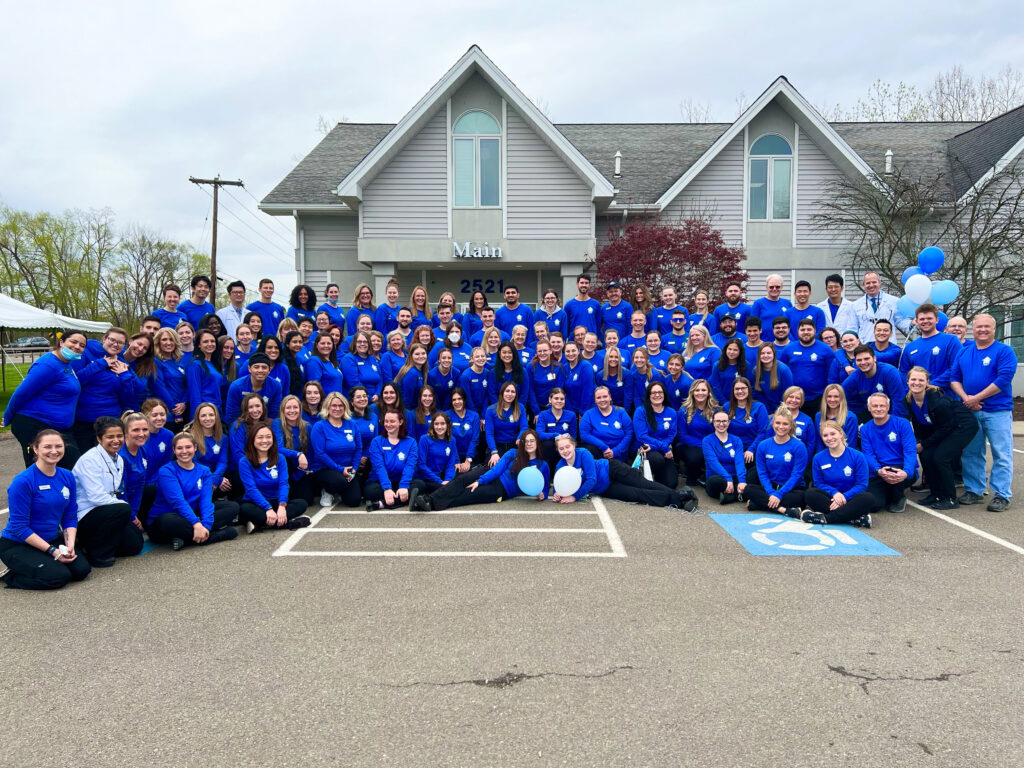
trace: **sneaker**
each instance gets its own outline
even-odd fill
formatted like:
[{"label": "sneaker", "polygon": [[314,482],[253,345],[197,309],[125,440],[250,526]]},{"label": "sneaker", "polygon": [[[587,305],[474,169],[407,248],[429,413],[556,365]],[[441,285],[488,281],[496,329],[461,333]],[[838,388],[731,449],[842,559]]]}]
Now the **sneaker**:
[{"label": "sneaker", "polygon": [[980,503],[984,500],[983,496],[966,490],[957,500],[962,505],[975,505]]},{"label": "sneaker", "polygon": [[724,506],[738,501],[738,495],[735,493],[730,494],[728,493],[723,493],[720,499],[720,505]]},{"label": "sneaker", "polygon": [[1009,500],[1004,497],[997,496],[987,505],[987,510],[991,512],[1002,512],[1007,510],[1009,506]]},{"label": "sneaker", "polygon": [[292,530],[296,530],[310,526],[312,520],[306,515],[299,515],[287,522],[286,525],[287,529]]},{"label": "sneaker", "polygon": [[795,519],[801,519],[802,514],[803,510],[793,507],[795,508],[788,508],[782,513],[788,517]]},{"label": "sneaker", "polygon": [[931,509],[938,511],[944,511],[956,509],[960,508],[960,503],[954,498],[946,498],[940,499],[929,505]]},{"label": "sneaker", "polygon": [[409,494],[409,506],[411,510],[418,509],[417,500],[420,493],[420,489],[415,487],[410,489]]},{"label": "sneaker", "polygon": [[235,539],[238,535],[238,532],[236,528],[229,526],[215,531],[211,531],[206,541],[206,544],[216,543]]},{"label": "sneaker", "polygon": [[851,521],[850,520],[850,525],[856,527],[870,529],[872,526],[872,517],[869,513],[864,515]]},{"label": "sneaker", "polygon": [[380,502],[368,501],[366,504],[366,512],[369,513],[373,512],[381,508],[380,506]]},{"label": "sneaker", "polygon": [[823,514],[814,511],[810,509],[805,509],[800,512],[799,518],[801,521],[815,525],[823,525],[827,524],[827,520]]},{"label": "sneaker", "polygon": [[333,497],[329,492],[323,491],[320,498],[320,507],[324,509],[328,509],[332,508],[335,502]]},{"label": "sneaker", "polygon": [[185,546],[185,541],[180,538],[172,538],[170,544],[172,551],[178,551],[182,550]]},{"label": "sneaker", "polygon": [[92,567],[103,568],[112,567],[116,562],[116,558],[113,557],[103,558],[88,557],[90,558],[86,558]]},{"label": "sneaker", "polygon": [[698,503],[695,498],[690,498],[683,501],[682,508],[684,510],[687,512],[692,512],[697,509]]},{"label": "sneaker", "polygon": [[417,503],[420,510],[428,512],[433,511],[433,508],[431,498],[429,494],[423,494],[417,499]]},{"label": "sneaker", "polygon": [[933,494],[930,494],[916,503],[924,506],[931,506],[940,501],[941,499]]},{"label": "sneaker", "polygon": [[923,482],[918,484],[911,487],[910,490],[915,493],[922,493],[928,491],[929,487],[927,483]]},{"label": "sneaker", "polygon": [[255,524],[251,521],[246,521],[246,530],[247,534],[253,534],[256,530]]},{"label": "sneaker", "polygon": [[891,513],[904,513],[906,509],[907,500],[905,496],[903,496],[892,504],[887,507],[887,510]]}]

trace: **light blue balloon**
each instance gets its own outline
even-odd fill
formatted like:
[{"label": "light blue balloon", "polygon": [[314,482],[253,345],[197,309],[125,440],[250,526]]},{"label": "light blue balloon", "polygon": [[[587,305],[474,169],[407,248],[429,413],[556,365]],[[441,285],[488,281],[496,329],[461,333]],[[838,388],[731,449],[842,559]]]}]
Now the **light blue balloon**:
[{"label": "light blue balloon", "polygon": [[949,322],[949,318],[943,311],[938,311],[937,318],[936,329],[940,332],[944,331]]},{"label": "light blue balloon", "polygon": [[918,263],[922,271],[926,274],[931,274],[937,271],[943,267],[945,259],[945,254],[938,246],[930,246],[923,249],[918,256]]},{"label": "light blue balloon", "polygon": [[536,496],[544,491],[544,481],[542,473],[537,467],[529,466],[522,469],[517,476],[517,482],[520,489],[526,496]]},{"label": "light blue balloon", "polygon": [[917,274],[924,274],[923,270],[918,266],[911,266],[906,269],[902,274],[901,279],[902,284],[905,285],[910,277]]},{"label": "light blue balloon", "polygon": [[898,312],[905,317],[913,317],[916,309],[919,304],[915,302],[908,296],[903,296],[898,300],[897,307]]},{"label": "light blue balloon", "polygon": [[944,305],[956,300],[960,292],[959,286],[953,280],[941,280],[934,283],[932,288],[931,299],[934,304],[939,305]]}]

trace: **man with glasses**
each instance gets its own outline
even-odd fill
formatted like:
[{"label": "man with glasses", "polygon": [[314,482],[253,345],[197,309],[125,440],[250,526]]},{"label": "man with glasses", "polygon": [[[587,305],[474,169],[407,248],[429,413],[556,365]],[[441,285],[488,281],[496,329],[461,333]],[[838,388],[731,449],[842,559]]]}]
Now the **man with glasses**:
[{"label": "man with glasses", "polygon": [[[862,344],[868,344],[874,340],[874,325],[879,319],[886,319],[905,334],[909,333],[911,322],[897,311],[898,298],[881,290],[881,281],[879,275],[875,272],[867,272],[863,279],[864,296],[856,302],[857,331]],[[850,329],[839,329],[843,331]]]},{"label": "man with glasses", "polygon": [[246,312],[245,305],[246,289],[243,281],[233,281],[227,285],[227,292],[229,304],[216,312],[224,326],[226,335],[230,338],[235,338],[235,332],[238,326],[242,321]]},{"label": "man with glasses", "polygon": [[661,335],[661,345],[663,349],[673,353],[683,354],[687,343],[687,334],[685,328],[687,313],[683,308],[679,307],[674,310],[671,316],[671,332]]}]

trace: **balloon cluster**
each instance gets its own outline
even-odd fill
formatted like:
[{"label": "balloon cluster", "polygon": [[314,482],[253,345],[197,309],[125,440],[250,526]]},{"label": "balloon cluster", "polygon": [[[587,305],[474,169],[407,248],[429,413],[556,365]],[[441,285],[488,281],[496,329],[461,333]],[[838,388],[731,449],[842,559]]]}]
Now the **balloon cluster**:
[{"label": "balloon cluster", "polygon": [[[954,301],[959,296],[960,288],[953,280],[933,281],[929,276],[942,268],[945,261],[945,253],[938,246],[930,246],[923,249],[918,256],[918,265],[909,267],[903,273],[901,278],[906,294],[898,301],[897,310],[906,317],[913,317],[915,311],[918,306],[927,302],[937,305],[944,305]],[[937,328],[941,331],[949,320],[946,314],[939,311]]]}]

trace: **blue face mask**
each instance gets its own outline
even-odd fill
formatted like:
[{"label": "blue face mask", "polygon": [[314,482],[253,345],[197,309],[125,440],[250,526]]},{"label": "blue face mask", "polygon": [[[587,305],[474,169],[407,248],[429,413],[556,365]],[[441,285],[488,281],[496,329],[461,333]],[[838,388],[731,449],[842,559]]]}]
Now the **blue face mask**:
[{"label": "blue face mask", "polygon": [[74,351],[66,347],[60,347],[60,354],[64,360],[70,362],[81,358],[82,353]]}]

